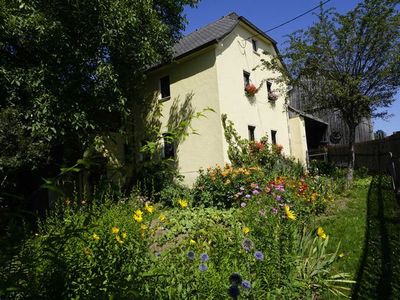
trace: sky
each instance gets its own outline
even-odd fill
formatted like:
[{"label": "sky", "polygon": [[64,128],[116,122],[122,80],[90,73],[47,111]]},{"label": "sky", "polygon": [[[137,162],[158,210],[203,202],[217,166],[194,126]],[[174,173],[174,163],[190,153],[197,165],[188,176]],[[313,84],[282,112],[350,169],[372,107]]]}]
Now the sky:
[{"label": "sky", "polygon": [[[259,28],[263,30],[268,30],[289,20],[311,9],[319,4],[320,0],[280,0],[276,1],[264,0],[201,0],[196,8],[186,8],[185,12],[188,23],[184,34],[187,34],[216,20],[232,12],[236,12],[239,15],[243,16]],[[316,21],[316,16],[310,13],[292,22],[272,31],[268,32],[269,36],[276,40],[280,49],[284,48],[284,43],[287,39],[285,36],[299,29],[305,29]],[[395,102],[387,109],[392,116],[388,120],[374,119],[374,131],[381,130],[385,131],[388,136],[395,131],[400,131],[400,92],[397,93]],[[329,7],[334,7],[340,13],[345,13],[354,8],[359,1],[355,0],[331,0],[324,6]]]}]

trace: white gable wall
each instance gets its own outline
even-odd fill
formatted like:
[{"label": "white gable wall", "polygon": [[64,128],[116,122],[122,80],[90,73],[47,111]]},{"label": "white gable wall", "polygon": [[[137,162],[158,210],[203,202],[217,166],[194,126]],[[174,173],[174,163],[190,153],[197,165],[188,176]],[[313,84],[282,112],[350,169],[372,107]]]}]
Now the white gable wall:
[{"label": "white gable wall", "polygon": [[[257,42],[258,49],[256,54],[253,50],[251,39],[245,40],[249,37],[256,33],[244,25],[239,25],[222,41],[221,41],[216,49],[216,59],[219,99],[220,103],[221,113],[226,113],[229,119],[233,121],[237,130],[242,137],[248,138],[248,126],[255,126],[255,139],[258,140],[267,134],[271,142],[271,130],[277,131],[277,143],[283,145],[283,150],[286,155],[291,155],[290,147],[289,134],[288,116],[285,105],[285,96],[281,86],[279,87],[272,80],[272,90],[278,91],[279,97],[275,103],[268,101],[266,83],[263,84],[257,93],[253,98],[248,98],[245,94],[244,90],[243,71],[249,72],[251,82],[258,88],[263,80],[276,76],[271,71],[263,69],[261,59],[267,59],[267,56],[263,54],[263,50],[274,54],[275,51],[271,43],[258,36],[254,37]],[[229,161],[227,155],[227,143],[224,141],[224,160]],[[256,70],[253,69],[258,66]]]}]

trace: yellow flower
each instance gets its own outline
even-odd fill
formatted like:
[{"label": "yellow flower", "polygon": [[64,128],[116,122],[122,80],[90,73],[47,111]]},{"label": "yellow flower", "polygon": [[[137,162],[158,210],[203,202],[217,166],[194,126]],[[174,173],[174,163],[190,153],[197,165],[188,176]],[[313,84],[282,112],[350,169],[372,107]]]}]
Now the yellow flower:
[{"label": "yellow flower", "polygon": [[143,212],[139,209],[137,210],[136,210],[133,216],[133,217],[135,220],[136,221],[139,223],[143,221],[143,217],[142,216]]},{"label": "yellow flower", "polygon": [[123,240],[118,236],[120,235],[116,235],[115,238],[118,243],[122,245],[123,244]]},{"label": "yellow flower", "polygon": [[92,251],[88,248],[84,248],[83,251],[86,256],[91,256],[92,255]]},{"label": "yellow flower", "polygon": [[248,227],[244,227],[242,230],[242,232],[246,235],[250,232],[250,228]]},{"label": "yellow flower", "polygon": [[113,227],[112,228],[112,233],[114,234],[118,234],[119,230],[119,228],[115,226]]},{"label": "yellow flower", "polygon": [[159,220],[162,222],[166,221],[166,216],[164,214],[160,214],[159,216]]},{"label": "yellow flower", "polygon": [[97,241],[100,240],[100,237],[95,233],[94,232],[92,236],[93,240]]},{"label": "yellow flower", "polygon": [[125,232],[123,232],[122,235],[121,235],[123,239],[126,239],[127,237],[127,233]]},{"label": "yellow flower", "polygon": [[323,240],[324,240],[328,237],[327,236],[322,227],[318,227],[317,232],[316,232],[318,237],[319,237]]},{"label": "yellow flower", "polygon": [[145,232],[148,228],[148,226],[144,224],[143,223],[140,227],[141,236],[144,236]]},{"label": "yellow flower", "polygon": [[345,255],[343,252],[338,255],[340,257],[338,258],[343,258]]},{"label": "yellow flower", "polygon": [[196,241],[192,239],[191,238],[190,243],[191,245],[195,245],[196,243]]},{"label": "yellow flower", "polygon": [[296,215],[290,210],[289,206],[285,204],[285,206],[284,207],[287,218],[291,220],[296,220]]},{"label": "yellow flower", "polygon": [[146,203],[144,208],[145,208],[146,211],[150,213],[150,214],[154,212],[154,206],[147,203]]},{"label": "yellow flower", "polygon": [[317,199],[318,195],[316,192],[313,192],[310,199],[313,203],[316,199]]},{"label": "yellow flower", "polygon": [[179,205],[183,208],[186,208],[188,205],[188,201],[183,199],[179,199],[178,201]]}]

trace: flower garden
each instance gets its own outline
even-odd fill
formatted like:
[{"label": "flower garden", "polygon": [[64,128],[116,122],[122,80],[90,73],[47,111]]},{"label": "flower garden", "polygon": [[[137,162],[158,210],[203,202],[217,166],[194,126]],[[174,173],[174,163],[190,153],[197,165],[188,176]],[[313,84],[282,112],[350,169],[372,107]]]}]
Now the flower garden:
[{"label": "flower garden", "polygon": [[322,227],[312,225],[316,216],[323,214],[327,206],[334,201],[340,187],[332,178],[306,173],[303,168],[281,154],[282,147],[267,144],[266,140],[254,143],[240,140],[235,149],[230,149],[232,165],[217,166],[202,170],[192,189],[181,187],[179,192],[161,192],[158,197],[146,198],[135,192],[129,198],[119,196],[111,189],[101,193],[90,203],[76,199],[64,199],[39,226],[36,232],[18,246],[18,251],[2,267],[1,277],[3,293],[15,299],[64,299],[239,299],[310,299],[327,292],[340,296],[350,288],[347,274],[333,271],[332,267],[341,256],[339,244],[331,254],[326,252],[329,236]]}]

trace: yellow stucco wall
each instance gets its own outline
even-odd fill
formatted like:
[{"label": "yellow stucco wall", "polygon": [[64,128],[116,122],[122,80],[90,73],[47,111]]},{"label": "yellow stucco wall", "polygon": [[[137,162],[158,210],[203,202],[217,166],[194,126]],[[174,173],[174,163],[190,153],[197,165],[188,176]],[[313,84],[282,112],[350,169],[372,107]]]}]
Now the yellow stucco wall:
[{"label": "yellow stucco wall", "polygon": [[[228,118],[234,122],[237,130],[242,137],[248,138],[248,126],[255,126],[255,139],[258,140],[267,134],[271,142],[271,130],[277,131],[277,143],[283,145],[283,150],[286,155],[291,155],[289,142],[288,123],[288,116],[285,104],[285,95],[286,91],[285,87],[274,82],[271,78],[276,78],[278,75],[262,67],[262,63],[261,59],[269,59],[263,52],[276,53],[271,43],[258,35],[254,38],[257,42],[258,51],[254,52],[252,45],[251,39],[247,39],[257,33],[243,25],[239,24],[224,40],[220,42],[216,50],[217,60],[218,88],[221,112],[227,114]],[[262,84],[257,93],[254,97],[249,98],[245,95],[244,88],[243,71],[249,72],[251,81],[257,88]],[[267,80],[272,82],[272,90],[278,90],[279,98],[274,102],[268,101],[268,96],[266,83],[262,81]],[[228,162],[227,153],[227,145],[224,141],[224,159]]]},{"label": "yellow stucco wall", "polygon": [[[193,134],[177,146],[178,168],[181,174],[185,176],[185,183],[192,184],[197,176],[199,168],[204,168],[218,164],[223,164],[223,134],[220,117],[221,114],[218,99],[218,85],[216,68],[214,47],[211,47],[205,52],[179,63],[174,63],[169,66],[151,74],[148,78],[149,88],[155,91],[159,90],[159,79],[164,76],[169,75],[170,79],[170,86],[171,98],[163,103],[162,118],[163,132],[167,132],[170,115],[174,119],[189,109],[198,112],[208,107],[212,108],[216,112],[206,112],[206,118],[193,119],[192,126],[197,132],[197,134]],[[187,104],[183,110],[181,105],[192,95],[191,101],[187,101]]]},{"label": "yellow stucco wall", "polygon": [[300,116],[289,119],[289,126],[290,130],[291,142],[292,156],[306,167],[307,144],[304,117]]},{"label": "yellow stucco wall", "polygon": [[[226,113],[229,119],[233,121],[237,130],[242,137],[248,138],[248,126],[255,126],[255,139],[259,139],[267,134],[270,138],[271,130],[277,130],[277,143],[283,145],[283,150],[286,155],[292,155],[290,144],[288,116],[285,103],[286,87],[277,85],[271,78],[278,75],[262,68],[261,59],[267,59],[263,52],[275,53],[272,44],[262,38],[256,38],[258,49],[256,54],[253,50],[251,40],[245,40],[256,33],[245,25],[240,24],[227,37],[216,45],[151,73],[147,80],[147,90],[159,92],[159,79],[169,74],[170,80],[171,99],[163,102],[162,116],[163,132],[167,132],[168,124],[174,108],[174,103],[184,103],[188,95],[193,94],[190,105],[195,112],[210,106],[215,112],[208,112],[207,117],[194,120],[192,125],[199,135],[191,135],[178,146],[178,168],[181,174],[185,176],[185,182],[190,185],[194,182],[199,169],[229,162],[227,154],[227,144],[224,137],[221,121],[221,114]],[[243,70],[249,72],[252,83],[258,87],[263,80],[268,79],[273,83],[272,89],[278,91],[279,97],[275,103],[268,101],[266,83],[262,85],[254,98],[250,99],[244,93]]]}]

